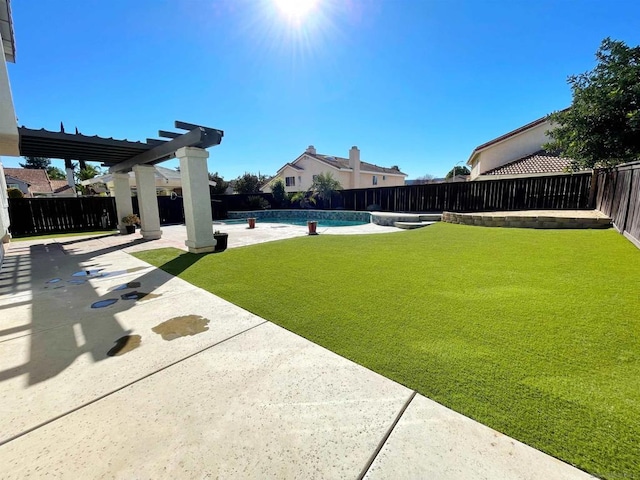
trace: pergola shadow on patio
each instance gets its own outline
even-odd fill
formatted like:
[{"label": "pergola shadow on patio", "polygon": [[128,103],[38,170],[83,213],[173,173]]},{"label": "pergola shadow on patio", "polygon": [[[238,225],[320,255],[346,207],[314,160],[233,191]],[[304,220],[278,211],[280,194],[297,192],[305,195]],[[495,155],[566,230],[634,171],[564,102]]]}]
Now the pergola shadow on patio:
[{"label": "pergola shadow on patio", "polygon": [[162,236],[156,193],[154,165],[172,158],[179,158],[184,201],[185,221],[187,228],[186,245],[191,253],[203,253],[213,251],[216,244],[211,225],[211,213],[207,161],[209,154],[205,149],[220,144],[225,132],[220,130],[184,122],[176,121],[174,127],[187,132],[181,133],[159,130],[158,136],[169,140],[149,139],[144,142],[136,142],[84,135],[77,132],[73,134],[64,132],[62,125],[60,133],[19,127],[20,155],[64,159],[69,182],[73,183],[73,160],[79,161],[81,169],[86,161],[98,162],[107,167],[113,176],[117,214],[119,221],[118,228],[122,233],[126,230],[121,218],[133,213],[128,173],[131,169],[135,173],[143,239],[158,239]]}]

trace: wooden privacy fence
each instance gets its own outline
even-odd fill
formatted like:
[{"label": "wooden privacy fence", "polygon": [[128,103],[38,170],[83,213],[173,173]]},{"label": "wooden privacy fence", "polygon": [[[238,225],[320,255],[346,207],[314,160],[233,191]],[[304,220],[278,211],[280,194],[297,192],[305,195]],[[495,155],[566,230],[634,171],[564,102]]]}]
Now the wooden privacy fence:
[{"label": "wooden privacy fence", "polygon": [[511,179],[504,179],[405,186],[346,190],[341,191],[342,208],[349,210],[364,210],[372,206],[383,211],[418,212],[440,212],[445,211],[462,212],[545,209],[586,209],[593,208],[593,199],[590,190],[592,173],[578,173],[577,174]]},{"label": "wooden privacy fence", "polygon": [[596,171],[596,198],[595,207],[612,219],[615,228],[640,249],[640,161],[618,166],[610,169]]},{"label": "wooden privacy fence", "polygon": [[106,229],[114,229],[117,224],[117,220],[114,197],[83,197],[79,198],[9,198],[10,230],[13,236],[38,235],[71,231],[86,231]]}]

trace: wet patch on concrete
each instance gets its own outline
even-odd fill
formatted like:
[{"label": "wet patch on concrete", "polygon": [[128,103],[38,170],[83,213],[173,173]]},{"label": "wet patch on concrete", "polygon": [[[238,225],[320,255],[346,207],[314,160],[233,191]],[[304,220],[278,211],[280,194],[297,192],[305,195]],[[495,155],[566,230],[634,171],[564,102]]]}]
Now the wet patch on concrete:
[{"label": "wet patch on concrete", "polygon": [[115,346],[107,352],[107,356],[119,356],[129,352],[139,347],[141,343],[141,335],[127,335],[122,337],[115,341]]},{"label": "wet patch on concrete", "polygon": [[143,292],[134,291],[120,295],[122,300],[149,300],[155,298],[161,297],[161,294],[154,294]]},{"label": "wet patch on concrete", "polygon": [[101,273],[103,269],[91,269],[89,270],[85,270],[76,272],[72,274],[72,277],[88,277],[86,276],[93,277],[105,275]]},{"label": "wet patch on concrete", "polygon": [[62,281],[62,279],[60,278],[54,278],[49,280],[45,283],[50,284],[54,284]]},{"label": "wet patch on concrete", "polygon": [[198,315],[188,315],[186,316],[175,317],[160,324],[153,328],[152,331],[162,336],[163,339],[169,341],[186,336],[192,336],[204,332],[208,330],[208,324],[210,320]]},{"label": "wet patch on concrete", "polygon": [[119,291],[132,288],[138,288],[142,285],[141,284],[140,282],[134,282],[129,282],[125,284],[120,285],[114,288],[113,291]]},{"label": "wet patch on concrete", "polygon": [[90,307],[96,309],[101,308],[105,308],[114,304],[119,300],[117,299],[107,299],[95,302]]},{"label": "wet patch on concrete", "polygon": [[68,283],[76,285],[85,284],[86,282],[86,280],[84,279],[71,279],[73,280],[68,280]]}]

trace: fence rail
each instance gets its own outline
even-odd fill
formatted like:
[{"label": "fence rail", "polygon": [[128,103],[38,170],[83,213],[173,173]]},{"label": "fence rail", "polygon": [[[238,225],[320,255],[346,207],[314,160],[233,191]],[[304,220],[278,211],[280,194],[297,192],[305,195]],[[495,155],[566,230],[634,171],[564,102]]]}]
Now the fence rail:
[{"label": "fence rail", "polygon": [[10,229],[13,236],[37,235],[75,231],[86,231],[116,228],[117,218],[114,199],[110,197],[83,197],[81,198],[9,198]]},{"label": "fence rail", "polygon": [[341,191],[342,203],[341,207],[350,210],[364,210],[372,207],[384,211],[423,212],[438,212],[447,211],[462,212],[545,209],[584,209],[593,208],[593,202],[590,197],[591,173],[579,173],[579,174],[463,182],[346,190]]},{"label": "fence rail", "polygon": [[598,171],[596,175],[596,208],[611,218],[616,229],[640,248],[640,161],[622,165],[609,169]]}]

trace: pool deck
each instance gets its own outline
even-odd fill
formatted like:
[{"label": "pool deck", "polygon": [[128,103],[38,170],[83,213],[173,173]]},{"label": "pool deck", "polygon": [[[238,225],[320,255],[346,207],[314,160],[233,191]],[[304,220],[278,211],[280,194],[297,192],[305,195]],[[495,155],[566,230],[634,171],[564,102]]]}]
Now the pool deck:
[{"label": "pool deck", "polygon": [[[171,246],[185,250],[186,227],[170,225],[159,240],[143,241],[140,234],[72,237],[10,243],[0,279],[0,462],[3,479],[34,477],[76,478],[409,479],[417,478],[460,479],[585,479],[594,477],[448,409],[399,384],[373,372],[134,257],[126,252]],[[307,235],[305,227],[258,225],[253,231],[242,225],[225,226],[231,248]],[[368,225],[324,231],[320,234],[360,234],[390,231],[405,234],[398,228]],[[119,300],[107,308],[90,308],[93,303],[110,299]],[[136,301],[119,297],[134,290],[145,294]],[[114,350],[116,340],[130,339]]]}]

